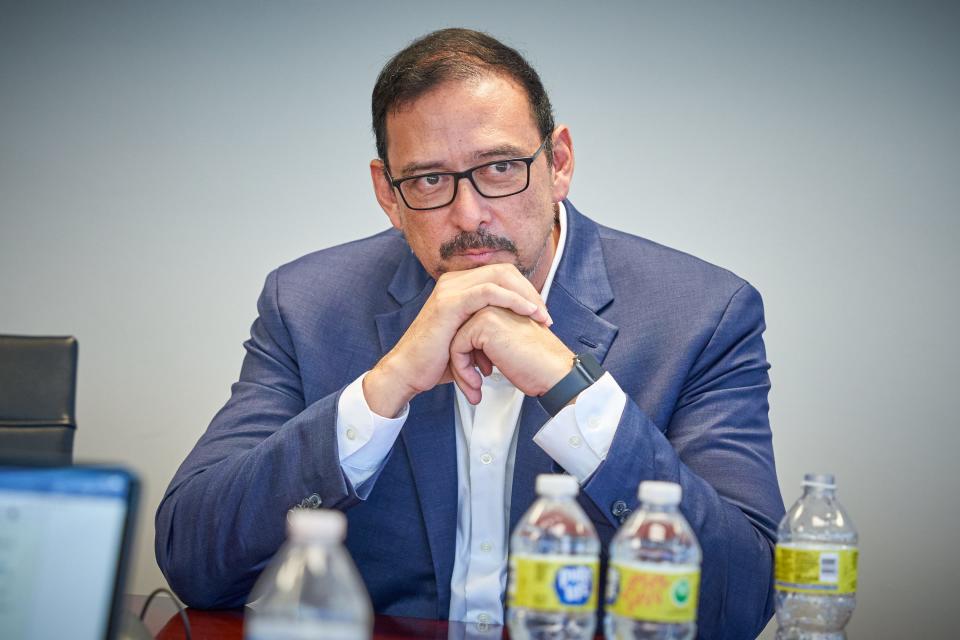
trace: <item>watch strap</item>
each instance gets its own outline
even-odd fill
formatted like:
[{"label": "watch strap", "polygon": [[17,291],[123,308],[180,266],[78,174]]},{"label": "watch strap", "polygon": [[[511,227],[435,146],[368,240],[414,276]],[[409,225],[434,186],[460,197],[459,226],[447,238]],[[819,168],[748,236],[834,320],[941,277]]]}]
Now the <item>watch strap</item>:
[{"label": "watch strap", "polygon": [[540,404],[551,417],[555,416],[574,398],[581,392],[590,386],[604,374],[604,370],[594,356],[589,353],[575,355],[573,359],[573,369],[543,395],[539,397]]}]

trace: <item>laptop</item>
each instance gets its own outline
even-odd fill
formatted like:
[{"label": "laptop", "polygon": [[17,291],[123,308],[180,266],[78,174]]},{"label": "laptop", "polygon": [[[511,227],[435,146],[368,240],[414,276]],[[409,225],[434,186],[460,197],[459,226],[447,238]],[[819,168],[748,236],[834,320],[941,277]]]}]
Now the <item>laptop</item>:
[{"label": "laptop", "polygon": [[118,632],[124,604],[123,597],[140,484],[133,474],[123,468],[91,466],[53,467],[30,467],[0,466],[0,639],[44,640],[50,638],[69,638],[77,640],[113,640]]}]

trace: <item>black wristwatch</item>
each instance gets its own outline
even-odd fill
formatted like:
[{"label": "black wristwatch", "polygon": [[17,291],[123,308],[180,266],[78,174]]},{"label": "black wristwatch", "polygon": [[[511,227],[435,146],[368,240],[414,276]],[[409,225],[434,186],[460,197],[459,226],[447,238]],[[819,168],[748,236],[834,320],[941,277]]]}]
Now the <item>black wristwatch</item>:
[{"label": "black wristwatch", "polygon": [[599,379],[605,372],[594,356],[590,352],[573,356],[573,369],[548,391],[544,395],[539,397],[540,404],[551,417],[555,416],[566,406],[568,402]]}]

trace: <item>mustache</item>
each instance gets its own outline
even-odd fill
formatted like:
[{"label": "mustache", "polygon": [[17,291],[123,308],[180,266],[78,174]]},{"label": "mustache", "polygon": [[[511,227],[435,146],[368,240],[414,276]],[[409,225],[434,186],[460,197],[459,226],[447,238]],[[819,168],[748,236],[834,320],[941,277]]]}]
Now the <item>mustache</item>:
[{"label": "mustache", "polygon": [[493,251],[501,250],[517,255],[518,251],[515,244],[508,238],[489,233],[486,229],[481,228],[473,232],[462,231],[451,240],[441,245],[440,250],[440,257],[447,260],[456,253],[474,249],[485,249]]}]

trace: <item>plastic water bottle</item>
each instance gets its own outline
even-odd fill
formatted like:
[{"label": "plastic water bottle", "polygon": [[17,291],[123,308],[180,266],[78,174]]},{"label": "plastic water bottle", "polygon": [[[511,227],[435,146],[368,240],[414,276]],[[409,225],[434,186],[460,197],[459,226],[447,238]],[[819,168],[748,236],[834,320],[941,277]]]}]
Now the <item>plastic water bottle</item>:
[{"label": "plastic water bottle", "polygon": [[508,588],[508,623],[511,637],[515,640],[592,639],[596,626],[600,543],[592,523],[575,500],[579,487],[577,480],[569,475],[542,474],[537,477],[536,490],[539,497],[524,515],[513,532],[510,545],[510,576]]},{"label": "plastic water bottle", "polygon": [[680,485],[671,482],[645,481],[639,487],[640,506],[619,529],[611,544],[607,586],[606,639],[691,640],[696,636],[696,621],[702,553],[692,529],[678,508],[682,493]]},{"label": "plastic water bottle", "polygon": [[262,573],[251,592],[245,623],[245,639],[250,640],[304,640],[320,638],[331,640],[358,640],[371,638],[373,617],[370,600],[357,569],[342,543],[346,532],[346,519],[340,511],[296,509],[288,513],[288,539]]},{"label": "plastic water bottle", "polygon": [[805,474],[803,485],[803,494],[787,513],[779,525],[775,562],[776,613],[778,622],[777,640],[838,640],[846,637],[844,629],[854,611],[857,578],[858,534],[848,515],[836,498],[834,475]]}]

